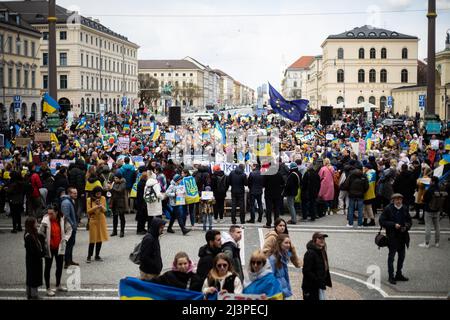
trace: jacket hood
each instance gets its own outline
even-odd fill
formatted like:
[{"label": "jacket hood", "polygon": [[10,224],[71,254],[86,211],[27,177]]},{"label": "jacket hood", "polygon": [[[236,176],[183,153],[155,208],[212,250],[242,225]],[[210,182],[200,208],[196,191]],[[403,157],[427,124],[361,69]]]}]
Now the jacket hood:
[{"label": "jacket hood", "polygon": [[215,175],[219,177],[222,177],[224,175],[224,171],[220,170],[221,171],[215,171],[214,174]]},{"label": "jacket hood", "polygon": [[167,223],[163,220],[159,218],[153,218],[148,233],[152,234],[155,238],[159,238],[160,234],[159,235],[159,230],[161,226],[166,224]]},{"label": "jacket hood", "polygon": [[61,197],[61,201],[62,200],[68,199],[71,200],[71,199],[69,195],[65,195]]},{"label": "jacket hood", "polygon": [[235,173],[240,175],[245,173],[244,172],[240,167],[239,168],[238,166],[235,170]]},{"label": "jacket hood", "polygon": [[[187,272],[185,273],[190,273],[194,272],[194,266],[193,262],[189,259],[189,267]],[[172,271],[183,273],[185,272],[182,272],[178,271],[176,265],[175,260],[172,265]]]},{"label": "jacket hood", "polygon": [[221,249],[219,248],[212,248],[207,244],[199,248],[198,256],[201,258],[210,255],[215,255],[219,253],[220,253]]},{"label": "jacket hood", "polygon": [[249,265],[248,277],[248,281],[246,278],[244,285],[245,287],[249,285],[252,282],[262,278],[268,274],[273,273],[269,260],[266,260],[266,262],[259,272],[252,272],[250,271],[250,267]]},{"label": "jacket hood", "polygon": [[314,244],[312,240],[310,240],[307,244],[307,246],[306,246],[308,250],[322,251],[320,250],[322,249],[320,249]]},{"label": "jacket hood", "polygon": [[228,232],[221,232],[222,241],[222,245],[226,244],[227,243],[232,242],[236,247],[240,247],[238,245]]},{"label": "jacket hood", "polygon": [[273,230],[274,231],[271,231],[264,236],[265,241],[266,240],[271,237],[273,237],[277,238],[278,236],[277,232]]},{"label": "jacket hood", "polygon": [[146,182],[146,185],[149,186],[153,186],[157,184],[159,182],[153,177],[149,177]]}]

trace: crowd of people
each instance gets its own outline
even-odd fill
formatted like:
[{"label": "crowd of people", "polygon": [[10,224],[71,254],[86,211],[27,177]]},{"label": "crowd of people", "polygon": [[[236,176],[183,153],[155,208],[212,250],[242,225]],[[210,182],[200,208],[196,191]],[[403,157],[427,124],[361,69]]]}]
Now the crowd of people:
[{"label": "crowd of people", "polygon": [[[173,227],[176,220],[184,236],[192,230],[186,226],[202,223],[207,236],[207,245],[200,249],[198,272],[201,281],[194,279],[188,283],[206,294],[232,287],[236,292],[246,292],[238,245],[241,229],[237,226],[237,210],[239,209],[239,225],[261,223],[265,217],[264,227],[275,230],[268,233],[263,251],[253,253],[249,273],[254,280],[270,270],[279,283],[284,297],[292,296],[287,265],[291,260],[296,267],[301,267],[300,260],[287,234],[287,225],[307,223],[333,214],[343,215],[342,223],[352,228],[357,219],[357,228],[376,226],[376,215],[382,212],[379,225],[387,230],[391,245],[389,246],[389,282],[406,280],[401,271],[411,226],[410,210],[414,215],[412,218],[425,225],[426,240],[420,247],[431,248],[431,225],[436,229],[435,246],[439,246],[439,222],[442,215],[450,213],[447,178],[448,131],[443,131],[441,136],[427,136],[414,121],[402,127],[378,126],[376,121],[385,118],[385,115],[375,114],[374,123],[366,123],[361,115],[345,115],[328,128],[307,119],[297,124],[273,116],[214,115],[214,121],[189,120],[178,128],[143,114],[109,114],[89,119],[83,115],[72,120],[65,119],[49,141],[37,143],[33,135],[48,131],[45,122],[19,121],[13,124],[1,152],[0,213],[6,212],[12,219],[12,233],[22,232],[21,217],[25,211],[25,244],[27,249],[27,296],[34,297],[39,283],[38,252],[45,256],[45,279],[49,297],[56,293],[49,286],[50,268],[55,257],[57,268],[57,291],[66,291],[60,284],[61,269],[80,264],[72,260],[78,228],[86,228],[90,231],[86,263],[91,263],[95,248],[95,262],[104,260],[100,256],[102,244],[114,236],[125,237],[127,214],[134,213],[137,222],[136,234],[145,235],[141,248],[143,260],[140,266],[142,280],[181,283],[192,278],[192,263],[186,253],[177,253],[171,273],[161,277],[162,268],[158,238],[168,221],[167,233],[176,233]],[[304,299],[323,297],[325,286],[331,286],[324,235],[316,235],[308,245],[303,263],[315,266],[314,271],[302,266],[306,280],[303,282]],[[269,136],[276,131],[278,136],[267,142],[278,153],[256,150],[239,135],[241,131],[262,133]],[[230,194],[231,224],[234,226],[227,235],[223,235],[220,247],[214,234],[211,236],[217,224],[224,223],[225,209]],[[226,159],[239,164],[230,173],[219,163],[200,161],[194,155],[206,156],[208,160],[222,153]],[[317,269],[320,260],[321,281],[307,281]],[[113,231],[108,235],[106,217],[113,216]],[[147,120],[155,125],[148,135],[142,125]],[[215,131],[226,132],[226,137],[234,137],[217,147],[219,140],[224,140],[225,132],[217,137]],[[16,139],[30,137],[28,146],[19,146]],[[396,277],[392,265],[396,252],[399,258]],[[286,222],[279,218],[286,210],[291,218]],[[120,137],[127,137],[128,144],[125,147],[118,142]],[[188,148],[176,148],[189,140]],[[192,166],[185,160],[192,154]]]}]

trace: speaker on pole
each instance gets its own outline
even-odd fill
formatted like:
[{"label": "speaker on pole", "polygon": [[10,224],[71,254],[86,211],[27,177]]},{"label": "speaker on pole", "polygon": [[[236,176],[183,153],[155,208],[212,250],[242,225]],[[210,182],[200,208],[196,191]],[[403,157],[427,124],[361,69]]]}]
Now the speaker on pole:
[{"label": "speaker on pole", "polygon": [[322,106],[321,108],[320,117],[320,121],[321,125],[332,125],[333,120],[332,119],[332,115],[333,107],[331,106]]},{"label": "speaker on pole", "polygon": [[181,106],[172,106],[168,108],[169,110],[169,125],[173,125],[176,126],[181,125]]}]

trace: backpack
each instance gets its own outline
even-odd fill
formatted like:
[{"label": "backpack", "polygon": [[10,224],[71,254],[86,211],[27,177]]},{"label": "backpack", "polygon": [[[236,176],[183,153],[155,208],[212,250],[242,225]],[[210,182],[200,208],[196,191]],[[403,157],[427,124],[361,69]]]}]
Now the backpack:
[{"label": "backpack", "polygon": [[447,195],[448,195],[447,192],[439,191],[437,191],[433,193],[431,200],[429,204],[429,209],[433,211],[441,211],[443,208]]},{"label": "backpack", "polygon": [[223,177],[218,177],[217,186],[217,192],[222,194],[227,192],[228,188],[227,177],[226,175],[221,176]]},{"label": "backpack", "polygon": [[146,187],[144,194],[144,200],[148,203],[150,204],[159,201],[159,199],[157,196],[155,191],[154,190],[153,186],[149,186],[151,187]]},{"label": "backpack", "polygon": [[130,253],[129,258],[134,264],[140,265],[140,251],[142,243],[142,240],[140,243],[136,244],[134,248],[132,253]]}]

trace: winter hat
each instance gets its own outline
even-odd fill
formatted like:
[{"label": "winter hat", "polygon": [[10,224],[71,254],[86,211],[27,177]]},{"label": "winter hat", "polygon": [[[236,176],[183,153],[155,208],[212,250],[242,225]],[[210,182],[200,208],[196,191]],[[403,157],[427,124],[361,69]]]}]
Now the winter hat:
[{"label": "winter hat", "polygon": [[206,186],[205,189],[205,191],[211,191],[211,187],[210,186]]},{"label": "winter hat", "polygon": [[293,163],[290,163],[289,169],[292,170],[294,170],[298,168],[297,164],[295,162],[291,162]]},{"label": "winter hat", "polygon": [[213,171],[216,172],[221,171],[221,169],[220,165],[214,165],[213,167]]},{"label": "winter hat", "polygon": [[174,182],[177,182],[181,180],[182,178],[182,176],[178,174],[176,174],[173,179]]},{"label": "winter hat", "polygon": [[118,170],[115,174],[115,178],[116,177],[120,179],[124,178],[123,177],[121,172],[119,171]]}]

